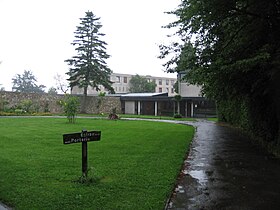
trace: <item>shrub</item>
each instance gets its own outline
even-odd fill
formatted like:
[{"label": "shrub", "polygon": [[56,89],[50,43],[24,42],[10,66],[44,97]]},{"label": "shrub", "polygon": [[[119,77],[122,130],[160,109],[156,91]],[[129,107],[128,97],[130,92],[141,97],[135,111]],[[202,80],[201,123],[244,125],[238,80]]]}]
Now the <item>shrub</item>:
[{"label": "shrub", "polygon": [[65,95],[65,96],[64,100],[59,101],[59,103],[63,108],[69,122],[70,123],[75,123],[75,118],[77,114],[78,110],[80,104],[78,98],[74,96],[69,95]]},{"label": "shrub", "polygon": [[25,112],[30,113],[32,105],[33,105],[33,102],[31,100],[27,99],[22,101],[21,102],[20,106],[21,106],[23,111]]},{"label": "shrub", "polygon": [[172,117],[177,118],[182,118],[182,115],[180,114],[174,114],[174,116]]},{"label": "shrub", "polygon": [[7,105],[10,103],[4,99],[3,100],[1,96],[0,98],[0,111],[5,111],[7,109],[6,106]]},{"label": "shrub", "polygon": [[113,108],[111,113],[110,113],[108,118],[112,120],[120,119],[119,118],[119,117],[116,113],[116,108]]},{"label": "shrub", "polygon": [[27,112],[22,109],[15,109],[14,113],[15,112],[17,114],[21,114]]},{"label": "shrub", "polygon": [[45,102],[44,107],[44,112],[46,113],[50,112],[49,109],[49,102]]},{"label": "shrub", "polygon": [[104,98],[106,94],[105,92],[100,92],[98,96],[97,103],[97,105],[96,106],[98,110],[102,105],[104,100]]}]

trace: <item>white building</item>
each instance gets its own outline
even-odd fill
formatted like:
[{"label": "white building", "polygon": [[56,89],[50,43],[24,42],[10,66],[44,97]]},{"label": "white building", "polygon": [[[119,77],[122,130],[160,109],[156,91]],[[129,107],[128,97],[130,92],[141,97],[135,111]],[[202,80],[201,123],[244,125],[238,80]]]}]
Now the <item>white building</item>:
[{"label": "white building", "polygon": [[[157,84],[156,88],[154,92],[157,93],[168,93],[169,96],[173,96],[175,95],[175,91],[173,86],[177,80],[176,78],[161,77],[149,76],[145,76],[139,75],[146,78],[147,78],[148,82],[153,81]],[[112,86],[114,89],[116,94],[120,94],[129,93],[129,90],[130,86],[129,82],[134,75],[128,74],[112,73],[109,80],[113,82]],[[98,93],[94,88],[88,87],[88,95],[98,95],[99,92],[109,92],[101,85],[99,86],[100,90]],[[72,90],[71,94],[83,94],[83,89],[76,87],[75,86]]]},{"label": "white building", "polygon": [[181,95],[182,99],[180,102],[180,112],[183,116],[188,117],[203,117],[216,116],[216,107],[214,102],[207,99],[203,97],[201,91],[201,87],[196,85],[193,85],[189,84],[183,80],[182,80],[185,75],[185,73],[178,73],[178,94]]},{"label": "white building", "polygon": [[201,91],[201,87],[200,86],[188,84],[186,81],[182,80],[185,75],[185,73],[178,73],[178,94],[182,96],[180,97],[202,97]]}]

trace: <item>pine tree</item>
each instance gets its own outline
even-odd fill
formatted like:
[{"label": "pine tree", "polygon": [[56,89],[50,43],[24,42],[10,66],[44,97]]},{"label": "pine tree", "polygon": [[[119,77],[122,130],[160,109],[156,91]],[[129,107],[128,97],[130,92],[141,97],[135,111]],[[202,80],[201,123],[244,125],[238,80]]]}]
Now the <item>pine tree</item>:
[{"label": "pine tree", "polygon": [[44,88],[46,88],[46,86],[42,85],[38,85],[36,84],[37,80],[36,78],[31,71],[24,70],[24,72],[22,75],[18,74],[13,77],[12,80],[13,85],[12,90],[16,92],[36,93],[44,93]]},{"label": "pine tree", "polygon": [[99,23],[100,18],[96,17],[91,11],[87,11],[84,18],[80,18],[81,21],[75,32],[75,40],[71,44],[76,47],[75,49],[77,54],[70,59],[65,61],[70,67],[69,72],[67,72],[68,77],[69,76],[68,80],[70,83],[70,87],[71,89],[76,86],[83,89],[84,98],[86,98],[87,94],[88,87],[90,86],[99,91],[99,85],[103,85],[110,92],[114,92],[114,89],[111,87],[112,83],[109,79],[110,75],[112,72],[108,66],[105,60],[110,57],[106,52],[106,47],[107,43],[99,39],[106,34],[98,32],[102,26],[100,22]]}]

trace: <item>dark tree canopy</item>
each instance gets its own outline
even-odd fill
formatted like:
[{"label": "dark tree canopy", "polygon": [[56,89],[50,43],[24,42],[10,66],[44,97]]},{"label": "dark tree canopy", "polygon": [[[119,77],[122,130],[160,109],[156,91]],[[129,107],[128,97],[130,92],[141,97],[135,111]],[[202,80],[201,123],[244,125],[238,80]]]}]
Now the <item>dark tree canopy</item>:
[{"label": "dark tree canopy", "polygon": [[129,91],[135,93],[155,92],[156,84],[154,81],[148,81],[147,78],[140,76],[138,74],[134,76],[133,76],[130,81],[130,87]]},{"label": "dark tree canopy", "polygon": [[86,96],[89,85],[99,91],[99,85],[102,85],[111,92],[115,92],[111,86],[112,83],[109,79],[112,72],[107,65],[106,60],[110,57],[106,52],[106,42],[102,41],[101,38],[104,34],[99,32],[102,26],[100,22],[99,23],[100,18],[96,17],[92,12],[88,11],[84,18],[80,18],[81,21],[75,32],[75,39],[72,44],[75,48],[77,54],[70,59],[66,60],[70,68],[68,73],[69,77],[68,79],[71,88],[77,86],[84,89],[84,95]]},{"label": "dark tree canopy", "polygon": [[[265,93],[269,87],[262,86],[270,79],[269,75],[278,72],[280,59],[279,50],[279,23],[280,19],[279,8],[280,6],[278,1],[267,1],[255,0],[243,1],[233,0],[225,1],[215,0],[207,1],[183,0],[177,11],[172,12],[179,17],[178,21],[169,25],[169,27],[176,26],[180,27],[178,33],[182,39],[182,43],[174,43],[173,46],[166,47],[162,47],[162,56],[174,51],[179,52],[175,58],[170,61],[166,67],[170,71],[174,71],[170,64],[180,64],[185,61],[183,68],[191,70],[189,75],[187,75],[190,80],[203,86],[206,94],[215,98],[224,97],[224,95],[241,95],[261,94]],[[181,72],[182,66],[178,65],[176,70]],[[189,46],[192,41],[193,46]]]},{"label": "dark tree canopy", "polygon": [[13,91],[18,92],[37,93],[42,93],[44,92],[44,88],[46,88],[46,86],[42,85],[38,85],[36,84],[37,80],[35,76],[33,75],[32,71],[28,71],[24,70],[24,72],[22,75],[18,74],[13,77],[15,78],[12,78],[13,87],[12,88]]},{"label": "dark tree canopy", "polygon": [[167,26],[168,27],[178,27],[177,33],[181,38],[181,43],[174,43],[170,46],[161,46],[161,58],[166,58],[171,54],[175,55],[166,64],[167,71],[187,71],[186,78],[189,82],[201,85],[206,96],[215,99],[218,104],[218,110],[224,120],[243,125],[248,129],[260,134],[265,138],[270,139],[276,139],[280,143],[280,95],[280,19],[280,4],[278,0],[229,0],[225,1],[217,0],[182,0],[177,10],[171,13],[177,15],[178,21]]}]

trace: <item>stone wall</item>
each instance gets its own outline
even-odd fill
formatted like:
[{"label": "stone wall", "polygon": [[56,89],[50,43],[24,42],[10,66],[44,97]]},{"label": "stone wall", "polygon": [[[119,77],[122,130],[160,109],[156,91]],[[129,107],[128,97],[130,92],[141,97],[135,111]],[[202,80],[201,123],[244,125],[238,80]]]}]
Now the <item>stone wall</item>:
[{"label": "stone wall", "polygon": [[[63,113],[63,109],[58,102],[64,98],[64,95],[54,95],[45,93],[41,94],[37,93],[24,93],[16,92],[0,91],[0,109],[2,110],[4,105],[9,108],[13,108],[18,106],[25,100],[31,100],[34,107],[40,112],[44,112],[48,111],[52,113]],[[87,96],[86,101],[86,112],[92,114],[97,114],[102,113],[106,114],[111,112],[113,108],[116,108],[117,113],[121,113],[121,104],[120,97],[104,96],[106,97],[91,96]],[[83,97],[80,95],[76,95],[80,100],[82,104]]]},{"label": "stone wall", "polygon": [[[114,108],[115,108],[117,113],[121,113],[121,104],[120,97],[106,96],[102,97],[96,96],[87,96],[86,101],[86,112],[89,113],[97,114],[104,113],[111,113]],[[80,95],[76,95],[80,100],[81,104],[83,99],[83,96]]]}]

